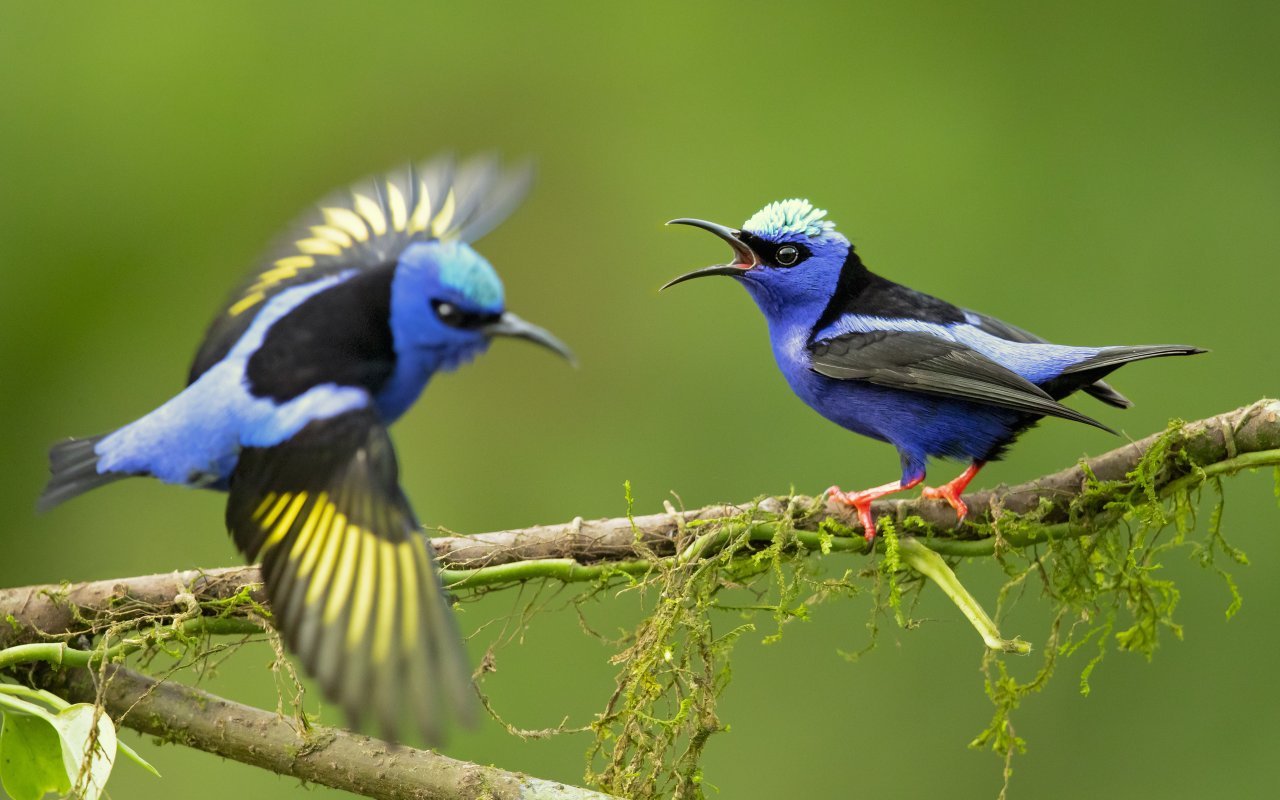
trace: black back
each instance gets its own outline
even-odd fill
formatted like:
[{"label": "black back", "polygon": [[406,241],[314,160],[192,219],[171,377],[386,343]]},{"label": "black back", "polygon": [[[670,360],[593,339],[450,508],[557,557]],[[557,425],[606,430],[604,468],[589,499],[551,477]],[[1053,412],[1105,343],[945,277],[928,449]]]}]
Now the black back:
[{"label": "black back", "polygon": [[286,402],[323,383],[361,387],[376,395],[394,370],[396,359],[390,323],[391,284],[395,273],[395,263],[388,263],[379,268],[358,273],[346,281],[313,295],[276,322],[267,332],[260,347],[247,361],[246,375],[251,393],[280,402]]},{"label": "black back", "polygon": [[947,324],[965,321],[964,311],[950,303],[886,279],[868,270],[851,246],[840,274],[833,296],[811,331],[811,337],[846,314],[912,319],[934,323]]}]

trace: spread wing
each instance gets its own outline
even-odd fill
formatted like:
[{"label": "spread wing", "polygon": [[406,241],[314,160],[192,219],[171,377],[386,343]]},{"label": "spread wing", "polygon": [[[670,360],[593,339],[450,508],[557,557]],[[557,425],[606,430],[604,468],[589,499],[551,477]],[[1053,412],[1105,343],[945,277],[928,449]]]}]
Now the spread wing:
[{"label": "spread wing", "polygon": [[451,156],[416,165],[411,164],[381,176],[369,178],[326,198],[290,227],[259,268],[254,270],[231,295],[211,325],[189,372],[189,384],[224,357],[267,300],[288,288],[351,269],[375,269],[394,261],[411,242],[439,239],[473,242],[501,222],[524,196],[531,182],[532,171],[527,165],[505,170],[494,157],[480,157],[458,165]]},{"label": "spread wing", "polygon": [[307,672],[316,678],[327,698],[341,706],[353,728],[370,714],[375,717],[384,737],[394,741],[402,727],[416,727],[430,743],[439,743],[445,718],[451,714],[470,721],[474,699],[462,641],[430,558],[428,544],[398,483],[398,467],[388,434],[372,410],[359,410],[310,424],[287,442],[272,447],[243,449],[230,484],[226,523],[238,547],[250,560],[260,560],[275,623],[289,649],[299,656]]},{"label": "spread wing", "polygon": [[1039,415],[1055,416],[1080,422],[1111,431],[1106,426],[1057,402],[1037,386],[971,348],[919,332],[873,331],[865,333],[851,333],[813,343],[809,348],[813,370],[821,374],[839,380],[860,380],[886,387],[947,397]]}]

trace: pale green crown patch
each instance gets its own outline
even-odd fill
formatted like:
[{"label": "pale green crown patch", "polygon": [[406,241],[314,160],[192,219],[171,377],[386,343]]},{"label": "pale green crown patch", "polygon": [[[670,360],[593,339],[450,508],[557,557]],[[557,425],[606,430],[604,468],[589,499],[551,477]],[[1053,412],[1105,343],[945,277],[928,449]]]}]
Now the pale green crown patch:
[{"label": "pale green crown patch", "polygon": [[759,236],[770,238],[789,235],[816,237],[835,228],[835,223],[824,219],[827,212],[823,209],[816,208],[807,200],[796,198],[771,203],[760,210],[744,223],[743,229]]},{"label": "pale green crown patch", "polygon": [[457,291],[470,302],[484,308],[500,309],[504,301],[504,292],[502,283],[492,266],[482,257],[467,245],[453,245],[454,252],[442,260],[439,275],[441,283]]}]

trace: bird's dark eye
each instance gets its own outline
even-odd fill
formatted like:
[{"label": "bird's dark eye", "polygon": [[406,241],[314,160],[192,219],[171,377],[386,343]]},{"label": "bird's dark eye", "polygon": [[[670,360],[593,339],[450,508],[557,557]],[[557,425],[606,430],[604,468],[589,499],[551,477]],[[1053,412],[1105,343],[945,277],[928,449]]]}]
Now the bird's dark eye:
[{"label": "bird's dark eye", "polygon": [[781,266],[787,267],[792,266],[799,260],[799,252],[797,248],[791,245],[784,245],[776,251],[775,258],[776,262]]},{"label": "bird's dark eye", "polygon": [[438,318],[443,323],[451,327],[466,329],[477,329],[498,320],[501,314],[466,311],[447,301],[439,300],[433,300],[432,305]]}]

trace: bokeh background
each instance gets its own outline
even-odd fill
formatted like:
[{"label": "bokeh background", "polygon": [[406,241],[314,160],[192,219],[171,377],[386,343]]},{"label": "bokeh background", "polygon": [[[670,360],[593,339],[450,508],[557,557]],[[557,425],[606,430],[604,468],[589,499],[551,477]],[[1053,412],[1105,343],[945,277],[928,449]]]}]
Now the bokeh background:
[{"label": "bokeh background", "polygon": [[[578,372],[528,346],[502,342],[475,365],[439,379],[396,430],[408,492],[425,521],[466,532],[624,513],[623,480],[631,480],[640,512],[654,511],[674,491],[690,506],[775,492],[869,485],[897,476],[892,449],[834,428],[794,400],[773,365],[761,319],[745,294],[729,282],[703,281],[659,297],[656,287],[677,273],[723,259],[723,246],[702,234],[661,224],[684,214],[737,224],[767,201],[800,195],[828,209],[874,270],[1069,343],[1189,342],[1214,349],[1204,358],[1134,365],[1114,382],[1138,403],[1134,410],[1086,409],[1133,437],[1279,393],[1276,347],[1280,200],[1280,5],[1085,2],[1053,9],[1006,3],[359,4],[324,2],[0,5],[0,508],[0,585],[106,578],[239,562],[222,525],[222,497],[140,481],[120,483],[40,517],[33,512],[50,441],[108,430],[145,412],[180,388],[195,345],[219,302],[282,225],[327,190],[409,158],[492,149],[537,159],[541,179],[525,206],[479,245],[505,278],[511,308],[559,333],[581,356]],[[1153,662],[1114,653],[1094,675],[1092,696],[1079,696],[1077,657],[1014,718],[1031,751],[1015,761],[1014,796],[1272,797],[1279,780],[1280,543],[1270,474],[1230,480],[1225,530],[1254,560],[1237,574],[1246,604],[1229,623],[1222,582],[1176,557],[1167,572],[1181,583],[1184,642],[1167,637]],[[838,655],[866,644],[866,603],[829,603],[775,644],[744,640],[721,711],[733,730],[711,740],[705,774],[723,797],[995,796],[1001,782],[998,759],[965,746],[990,716],[978,669],[981,645],[955,610],[930,590],[912,632],[886,627],[878,650],[852,665]],[[571,609],[537,616],[485,684],[505,718],[524,729],[587,722],[612,690],[611,649],[583,634]],[[112,783],[115,797],[274,798],[304,794],[297,782],[177,747],[158,747],[125,733],[167,777],[159,781],[122,762]],[[586,735],[523,742],[491,723],[453,737],[451,755],[579,783]],[[979,483],[1025,479],[1117,445],[1102,432],[1053,420],[1032,433]],[[210,688],[249,703],[275,705],[262,645],[225,663]],[[468,606],[462,621],[480,654],[518,602],[511,591]],[[1044,641],[1044,603],[1029,596],[1007,633]],[[636,619],[625,598],[592,606],[592,622],[607,632]],[[1000,577],[988,564],[962,573],[989,602]]]}]

